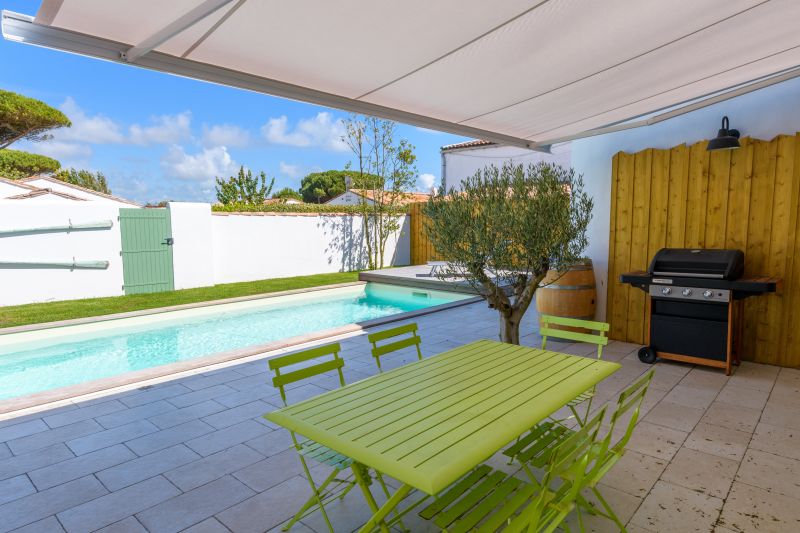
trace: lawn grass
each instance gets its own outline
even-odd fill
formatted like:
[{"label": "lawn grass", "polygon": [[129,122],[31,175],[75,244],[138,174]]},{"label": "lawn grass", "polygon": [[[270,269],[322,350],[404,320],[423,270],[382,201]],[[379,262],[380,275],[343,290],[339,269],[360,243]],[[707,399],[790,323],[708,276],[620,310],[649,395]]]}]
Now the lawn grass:
[{"label": "lawn grass", "polygon": [[126,312],[237,297],[358,281],[358,272],[346,272],[272,279],[228,284],[158,293],[143,294],[20,305],[16,306],[0,307],[0,328]]}]

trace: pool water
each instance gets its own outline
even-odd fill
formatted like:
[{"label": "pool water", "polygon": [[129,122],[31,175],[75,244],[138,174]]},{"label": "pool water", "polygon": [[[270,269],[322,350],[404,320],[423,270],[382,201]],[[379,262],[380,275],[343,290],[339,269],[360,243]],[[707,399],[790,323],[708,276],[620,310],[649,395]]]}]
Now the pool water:
[{"label": "pool water", "polygon": [[0,344],[0,400],[139,370],[275,341],[290,337],[447,303],[471,297],[463,294],[424,290],[370,283],[347,288],[316,291],[290,296],[246,302],[244,309],[232,304],[205,307],[202,313],[171,312],[152,316],[151,323],[125,326],[126,319],[115,321],[112,327],[85,333],[75,326],[75,332],[43,340],[30,338],[29,332],[24,342]]}]

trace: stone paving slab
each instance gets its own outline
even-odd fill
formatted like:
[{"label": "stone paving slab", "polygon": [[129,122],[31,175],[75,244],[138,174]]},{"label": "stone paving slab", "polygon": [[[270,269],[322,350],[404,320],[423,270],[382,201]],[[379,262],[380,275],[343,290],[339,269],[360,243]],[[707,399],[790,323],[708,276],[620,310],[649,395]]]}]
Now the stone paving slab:
[{"label": "stone paving slab", "polygon": [[[260,415],[281,405],[280,397],[271,386],[265,359],[256,359],[120,393],[109,394],[0,422],[0,531],[135,531],[260,532],[278,529],[311,494],[288,432],[264,420]],[[730,378],[716,370],[675,363],[659,363],[628,452],[599,486],[631,531],[790,531],[797,530],[800,499],[800,371],[745,363]],[[480,338],[493,338],[497,328],[497,314],[479,302],[418,317],[423,354],[429,356]],[[595,407],[614,400],[621,390],[650,368],[637,361],[636,345],[612,341],[603,356],[622,364],[621,370],[598,386]],[[348,381],[377,373],[364,333],[340,338]],[[358,489],[330,510],[338,531],[354,529],[368,510]],[[291,386],[289,402],[297,402],[338,386],[337,379],[321,377]],[[523,322],[523,344],[538,345],[533,309]],[[307,517],[291,531],[326,533],[319,516]],[[591,346],[553,342],[549,348],[592,357]],[[611,523],[593,516],[585,522],[592,531],[614,531]],[[386,358],[387,369],[415,360],[412,353]],[[432,531],[428,523],[409,516],[413,531]],[[314,479],[328,475],[327,466],[311,464]],[[489,462],[495,466],[506,464],[499,456]]]}]

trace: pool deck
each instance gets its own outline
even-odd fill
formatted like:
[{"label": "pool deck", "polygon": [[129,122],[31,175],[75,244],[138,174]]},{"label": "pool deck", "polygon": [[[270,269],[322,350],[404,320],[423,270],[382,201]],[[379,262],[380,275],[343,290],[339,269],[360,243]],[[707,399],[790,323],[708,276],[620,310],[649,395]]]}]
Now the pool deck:
[{"label": "pool deck", "polygon": [[[0,531],[253,532],[278,530],[310,492],[287,432],[260,417],[281,405],[277,391],[270,386],[265,360],[272,352],[193,371],[191,375],[164,377],[148,386],[114,393],[97,393],[51,408],[0,420]],[[800,371],[744,362],[731,378],[716,370],[666,362],[657,364],[655,377],[644,403],[642,416],[626,455],[603,480],[600,489],[632,532],[687,531],[795,531],[800,520]],[[479,302],[416,317],[426,357],[480,338],[497,338],[498,314]],[[622,369],[598,386],[596,406],[603,405],[650,368],[637,360],[635,344],[610,342],[603,358],[621,363]],[[368,330],[339,334],[348,382],[377,373],[366,337]],[[353,531],[371,514],[359,491],[353,491],[327,508],[337,531]],[[290,390],[292,401],[313,396],[338,385],[334,377],[321,376]],[[308,517],[290,531],[303,533],[327,531],[318,513]],[[523,345],[539,345],[533,309],[523,322]],[[591,347],[579,344],[551,343],[553,349],[592,357]],[[415,353],[411,350],[385,358],[386,368],[414,361]],[[611,523],[590,516],[585,525],[592,531],[616,531]],[[405,522],[414,532],[434,530],[411,514]],[[328,471],[319,465],[311,473],[321,479]],[[489,462],[502,469],[506,461],[497,456]]]},{"label": "pool deck", "polygon": [[427,265],[411,265],[413,266],[396,267],[369,271],[359,272],[359,280],[363,281],[383,283],[435,290],[474,293],[474,289],[462,278],[439,279],[435,276],[430,276],[431,266]]}]

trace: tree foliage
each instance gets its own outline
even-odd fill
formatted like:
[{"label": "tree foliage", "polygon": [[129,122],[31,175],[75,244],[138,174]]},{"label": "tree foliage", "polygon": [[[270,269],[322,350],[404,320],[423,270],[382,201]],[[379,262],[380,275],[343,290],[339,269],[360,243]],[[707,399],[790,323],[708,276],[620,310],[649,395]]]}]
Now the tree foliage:
[{"label": "tree foliage", "polygon": [[0,177],[12,179],[19,179],[38,174],[53,173],[59,170],[61,165],[57,160],[44,156],[16,150],[8,149],[2,149],[0,152]]},{"label": "tree foliage", "polygon": [[85,188],[111,195],[111,191],[108,185],[107,180],[103,173],[99,171],[95,172],[87,170],[78,170],[72,168],[60,170],[53,176],[62,181]]},{"label": "tree foliage", "polygon": [[60,111],[38,100],[8,91],[0,90],[0,149],[6,148],[12,143],[19,140],[41,141],[50,139],[49,131],[56,128],[72,126],[70,120]]},{"label": "tree foliage", "polygon": [[274,184],[275,178],[271,179],[267,186],[267,176],[262,170],[258,176],[254,177],[250,168],[245,172],[243,165],[239,171],[237,176],[230,176],[227,180],[217,177],[216,180],[216,192],[218,201],[223,204],[263,204],[265,200],[269,198]]},{"label": "tree foliage", "polygon": [[308,203],[324,203],[346,191],[348,178],[350,182],[350,188],[362,189],[371,188],[371,180],[380,179],[376,176],[347,169],[345,170],[330,170],[311,173],[304,177],[301,182],[300,193],[303,200]]},{"label": "tree foliage", "polygon": [[372,201],[368,201],[362,196],[358,205],[362,216],[362,225],[368,260],[368,268],[383,268],[385,247],[390,235],[399,230],[401,217],[397,214],[404,202],[404,196],[416,181],[417,173],[415,162],[414,147],[404,139],[396,140],[396,123],[376,117],[353,115],[345,121],[345,135],[343,139],[350,148],[355,158],[355,163],[350,163],[362,188],[367,190]]},{"label": "tree foliage", "polygon": [[582,176],[575,176],[574,170],[547,163],[526,166],[505,164],[500,168],[489,166],[463,182],[461,191],[452,190],[431,198],[424,211],[428,218],[425,225],[427,235],[437,252],[449,262],[445,274],[463,276],[501,315],[501,340],[519,345],[519,324],[548,270],[566,271],[568,267],[578,261],[588,244],[586,233],[594,201],[584,192]]},{"label": "tree foliage", "polygon": [[291,200],[295,200],[302,201],[303,199],[302,195],[297,191],[289,187],[285,187],[272,195],[272,199]]}]

